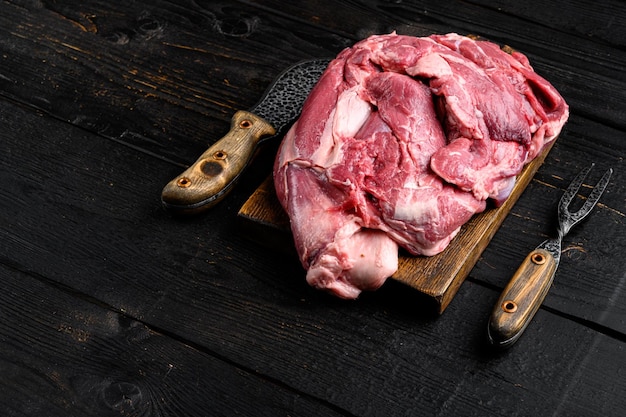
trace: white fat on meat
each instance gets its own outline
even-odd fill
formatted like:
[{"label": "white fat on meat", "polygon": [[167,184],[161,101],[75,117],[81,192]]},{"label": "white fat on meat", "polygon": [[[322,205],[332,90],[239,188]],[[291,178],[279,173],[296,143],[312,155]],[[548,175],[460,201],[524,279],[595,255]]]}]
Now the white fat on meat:
[{"label": "white fat on meat", "polygon": [[348,139],[354,137],[368,118],[371,112],[371,105],[359,96],[359,87],[354,87],[341,93],[338,97],[336,106],[331,113],[319,140],[321,144],[310,157],[313,164],[322,167],[327,167],[340,162],[342,155],[341,151],[343,143]]},{"label": "white fat on meat", "polygon": [[308,269],[306,279],[309,284],[316,288],[326,290],[341,298],[356,298],[362,290],[374,290],[380,287],[388,277],[396,271],[398,266],[398,245],[385,233],[381,231],[361,228],[357,223],[352,223],[337,231],[333,239],[323,250],[320,256],[316,257]]}]

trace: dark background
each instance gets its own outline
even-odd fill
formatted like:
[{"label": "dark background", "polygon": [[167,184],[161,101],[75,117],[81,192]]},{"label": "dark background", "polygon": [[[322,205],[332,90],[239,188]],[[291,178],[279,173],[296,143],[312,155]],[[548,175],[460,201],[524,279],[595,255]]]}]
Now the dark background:
[{"label": "dark background", "polygon": [[[626,114],[626,3],[619,1],[409,1],[405,0],[273,1],[23,1],[0,1],[0,413],[4,416],[569,416],[622,416],[626,405],[626,191],[624,173]],[[282,69],[305,58],[329,57],[366,36],[394,31],[415,36],[452,32],[479,35],[526,53],[537,72],[554,84],[570,105],[571,118],[550,154],[444,314],[438,317],[417,293],[393,282],[352,302],[342,301],[307,287],[299,260],[285,249],[257,243],[236,212],[270,171],[275,145],[267,144],[234,192],[210,212],[190,219],[174,218],[160,206],[160,189],[227,131],[233,112],[251,107]],[[608,167],[615,169],[610,185],[591,217],[567,235],[554,287],[526,333],[512,349],[500,354],[489,349],[485,336],[486,320],[500,292],[528,251],[555,232],[555,205],[575,173],[595,161],[589,184],[593,184]]]}]

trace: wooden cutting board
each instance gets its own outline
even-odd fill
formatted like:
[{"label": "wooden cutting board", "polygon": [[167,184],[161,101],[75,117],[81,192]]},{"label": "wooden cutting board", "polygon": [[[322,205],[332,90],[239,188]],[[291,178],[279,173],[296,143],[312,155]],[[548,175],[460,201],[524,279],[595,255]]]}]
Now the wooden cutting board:
[{"label": "wooden cutting board", "polygon": [[[500,208],[489,208],[482,213],[476,215],[466,224],[443,252],[432,257],[400,255],[398,270],[391,278],[415,289],[433,300],[440,315],[444,311],[451,301],[501,224],[531,180],[556,141],[553,141],[546,149],[519,174],[511,195]],[[239,216],[258,228],[256,235],[261,237],[262,243],[278,247],[291,245],[295,256],[288,217],[277,199],[271,177],[265,180],[240,209]],[[303,269],[303,280],[305,274]]]}]

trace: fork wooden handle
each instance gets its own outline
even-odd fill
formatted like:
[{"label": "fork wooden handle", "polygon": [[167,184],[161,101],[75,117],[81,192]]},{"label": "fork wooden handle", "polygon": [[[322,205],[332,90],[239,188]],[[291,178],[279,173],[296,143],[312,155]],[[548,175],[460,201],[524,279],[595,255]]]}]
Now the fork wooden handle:
[{"label": "fork wooden handle", "polygon": [[543,249],[534,249],[525,259],[503,291],[492,311],[488,326],[489,339],[493,345],[500,347],[509,347],[519,338],[534,316],[545,298],[552,284],[558,262],[549,252]]}]

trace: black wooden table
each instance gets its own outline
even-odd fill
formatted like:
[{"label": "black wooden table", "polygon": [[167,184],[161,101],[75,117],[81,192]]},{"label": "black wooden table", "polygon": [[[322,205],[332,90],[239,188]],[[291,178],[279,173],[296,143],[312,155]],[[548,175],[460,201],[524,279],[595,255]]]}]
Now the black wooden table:
[{"label": "black wooden table", "polygon": [[[626,4],[619,1],[504,1],[314,0],[132,1],[128,2],[5,0],[0,5],[0,416],[11,416],[623,416],[626,405],[626,191],[624,156],[626,148]],[[227,130],[232,113],[253,106],[272,79],[285,67],[302,59],[331,56],[367,35],[392,32],[411,35],[454,32],[479,35],[526,53],[535,69],[557,87],[571,106],[571,118],[550,154],[444,314],[439,317],[419,295],[393,282],[352,302],[342,301],[307,287],[299,260],[287,252],[255,242],[236,216],[239,208],[269,173],[275,147],[266,145],[233,193],[208,213],[187,220],[170,216],[160,205],[161,188]],[[527,332],[511,350],[499,353],[489,349],[485,334],[487,317],[503,286],[528,252],[555,231],[555,205],[572,177],[592,162],[596,163],[589,185],[611,166],[615,170],[611,183],[591,217],[567,236],[554,286]]]}]

